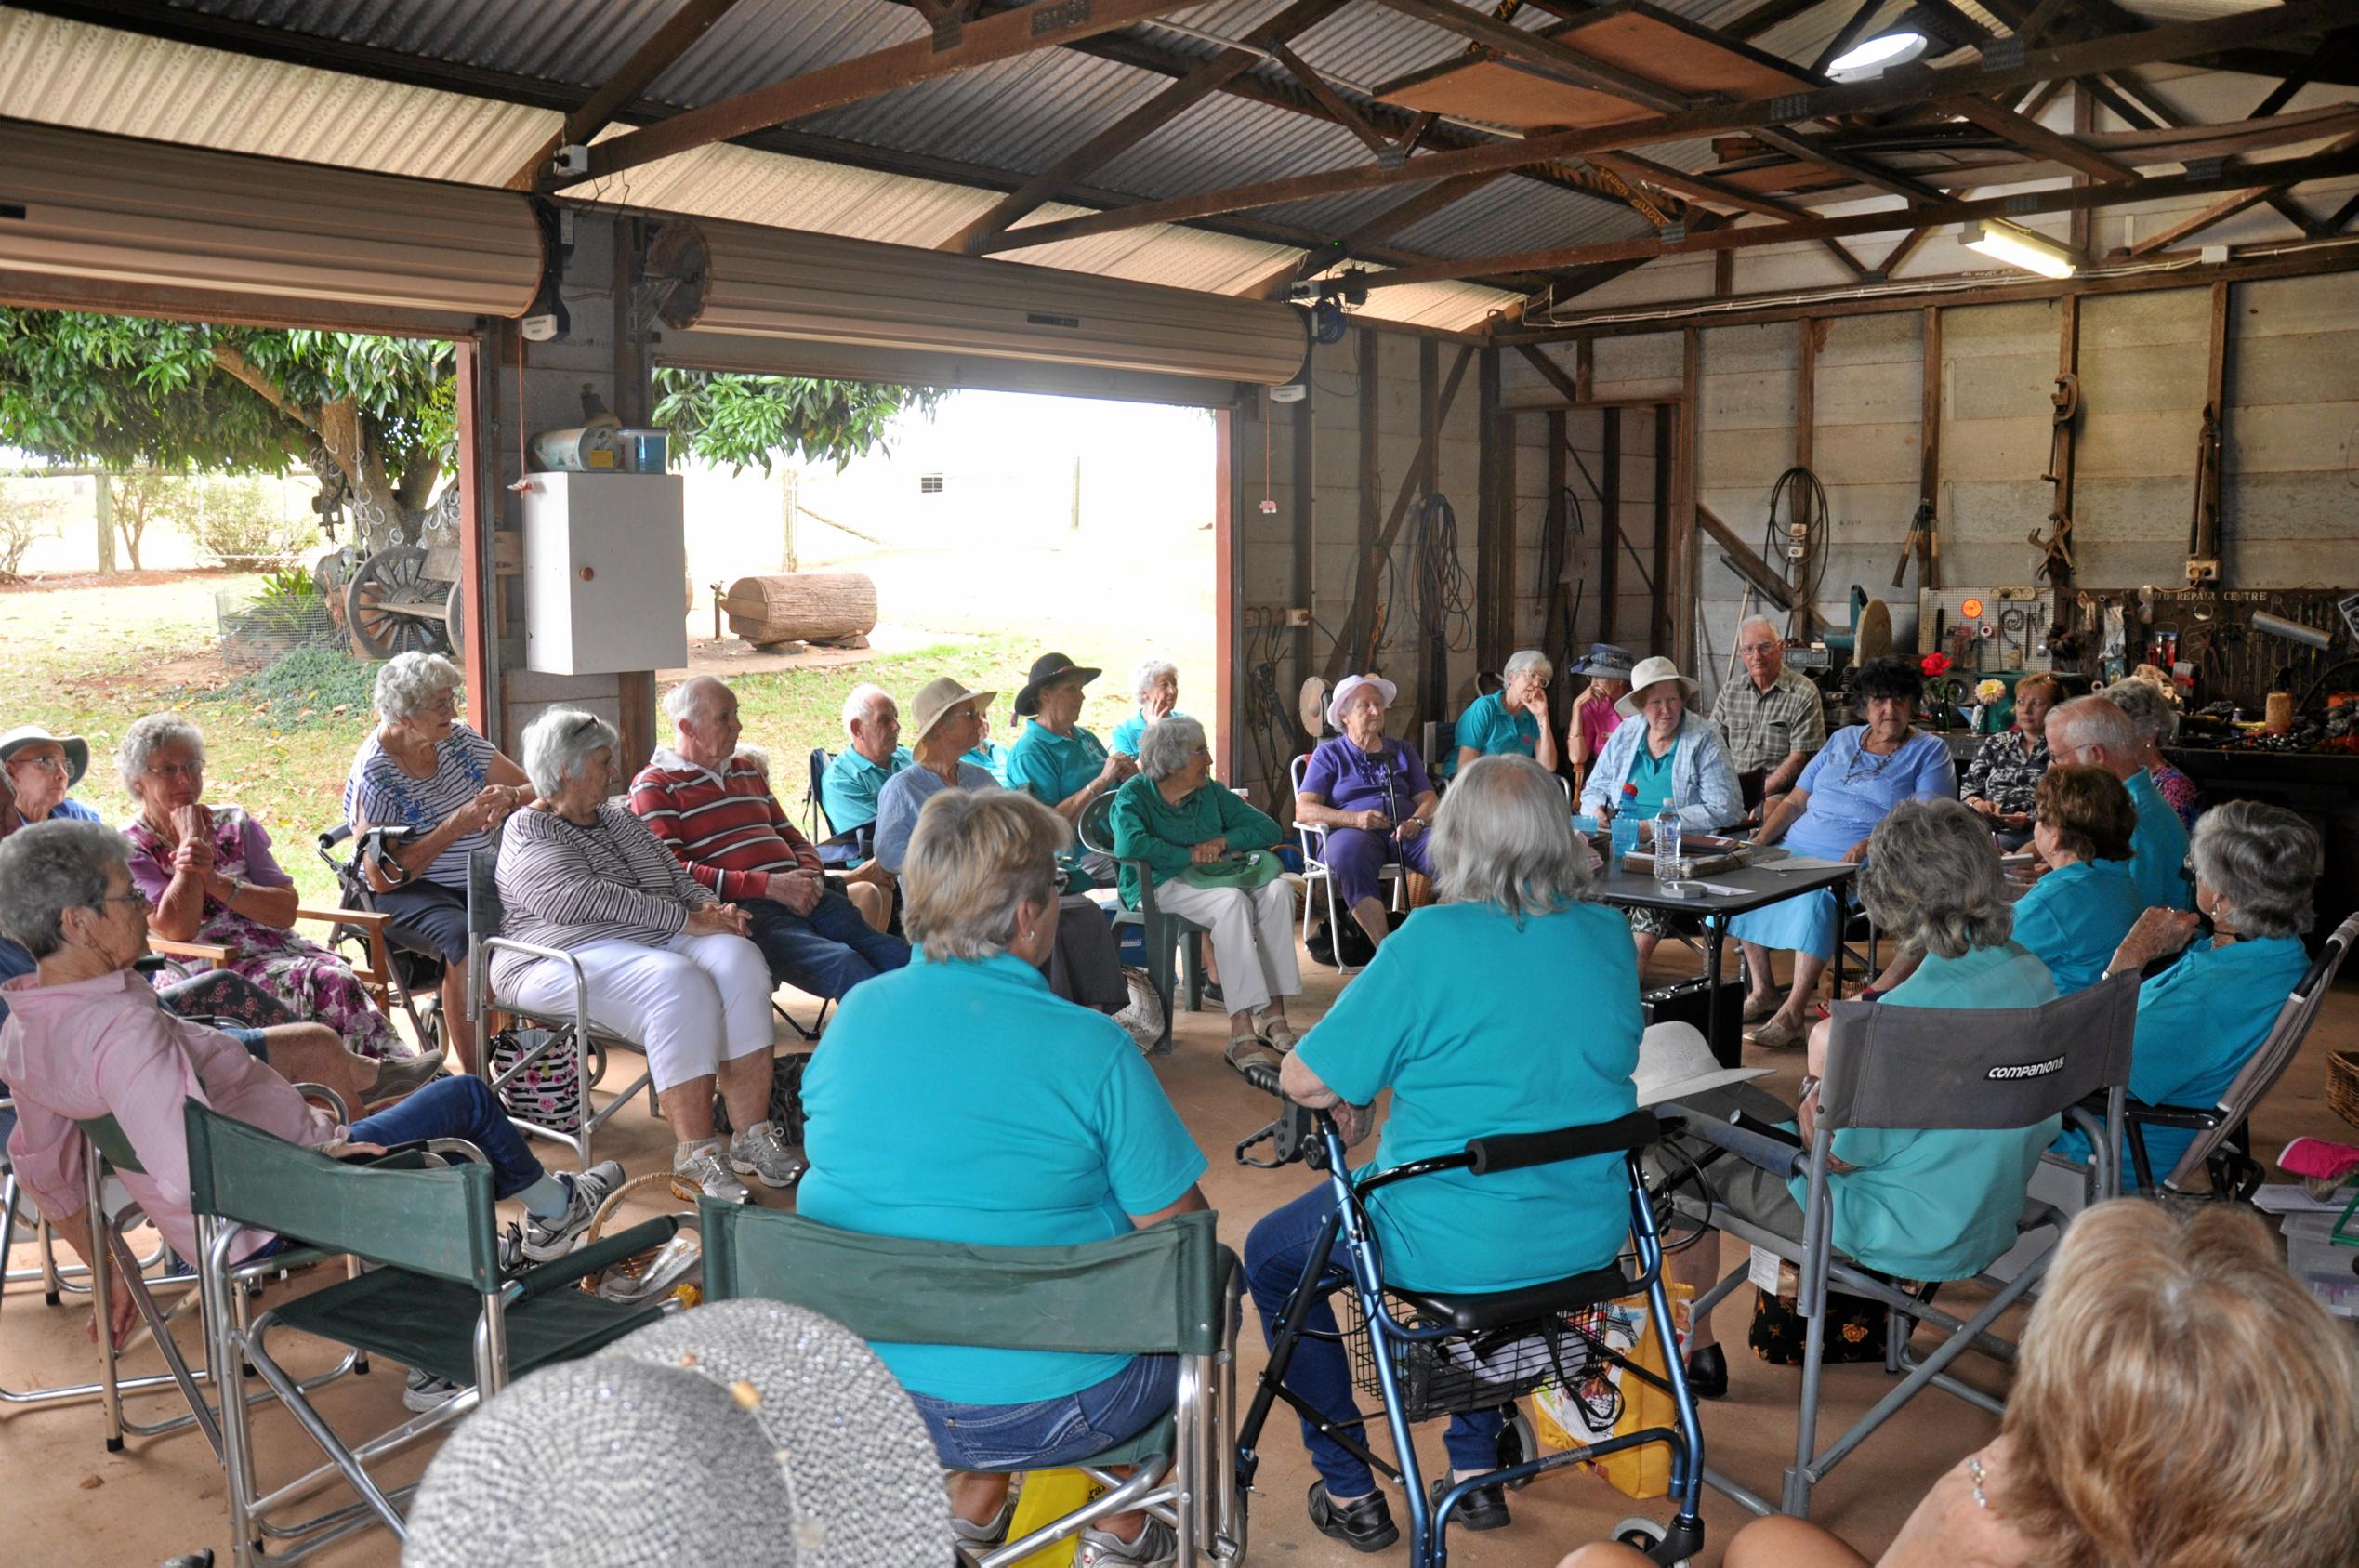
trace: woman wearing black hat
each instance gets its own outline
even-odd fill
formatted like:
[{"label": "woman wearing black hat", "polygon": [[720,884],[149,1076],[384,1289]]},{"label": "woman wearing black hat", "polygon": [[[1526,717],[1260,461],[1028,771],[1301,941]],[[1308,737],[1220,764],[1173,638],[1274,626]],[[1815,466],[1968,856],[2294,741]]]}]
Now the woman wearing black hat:
[{"label": "woman wearing black hat", "polygon": [[[1094,799],[1114,789],[1138,771],[1136,758],[1110,750],[1092,731],[1078,725],[1086,685],[1103,672],[1100,668],[1078,666],[1064,654],[1051,652],[1035,660],[1014,703],[1014,713],[1030,720],[1008,753],[1004,775],[1008,787],[1028,793],[1074,824]],[[1112,880],[1114,866],[1105,856],[1080,855],[1068,863],[1082,878],[1070,891]]]}]

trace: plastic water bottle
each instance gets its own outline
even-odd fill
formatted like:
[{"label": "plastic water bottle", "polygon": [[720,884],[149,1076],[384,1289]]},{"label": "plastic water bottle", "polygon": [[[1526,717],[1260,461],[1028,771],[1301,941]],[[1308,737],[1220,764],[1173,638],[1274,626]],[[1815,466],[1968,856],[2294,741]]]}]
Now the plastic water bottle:
[{"label": "plastic water bottle", "polygon": [[1659,882],[1672,882],[1680,879],[1679,867],[1682,836],[1682,821],[1674,810],[1667,806],[1654,819],[1654,873]]},{"label": "plastic water bottle", "polygon": [[1611,821],[1611,844],[1614,867],[1618,870],[1626,857],[1638,849],[1639,824],[1634,804],[1637,794],[1636,784],[1625,784],[1619,804]]}]

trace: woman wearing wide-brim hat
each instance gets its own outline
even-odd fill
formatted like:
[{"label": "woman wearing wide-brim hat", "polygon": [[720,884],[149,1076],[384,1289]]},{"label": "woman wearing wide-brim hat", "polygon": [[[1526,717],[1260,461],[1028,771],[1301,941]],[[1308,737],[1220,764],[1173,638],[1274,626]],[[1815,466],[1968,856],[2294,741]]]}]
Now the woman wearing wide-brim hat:
[{"label": "woman wearing wide-brim hat", "polygon": [[0,735],[0,768],[5,768],[16,795],[18,809],[27,825],[51,820],[100,821],[99,814],[90,807],[68,797],[67,791],[86,774],[90,752],[86,739],[78,735],[57,736],[41,725],[23,725]]},{"label": "woman wearing wide-brim hat", "polygon": [[[1099,668],[1078,665],[1061,652],[1048,652],[1035,661],[1014,701],[1015,715],[1029,721],[1008,752],[1003,773],[1008,787],[1028,793],[1075,826],[1091,803],[1138,772],[1136,758],[1112,750],[1092,731],[1078,725],[1087,685],[1103,672]],[[1071,891],[1113,882],[1116,871],[1109,857],[1083,853],[1065,857],[1064,865],[1076,876]]]},{"label": "woman wearing wide-brim hat", "polygon": [[1567,673],[1586,678],[1588,683],[1573,703],[1565,737],[1565,756],[1573,766],[1576,791],[1585,782],[1589,770],[1622,720],[1615,705],[1628,692],[1635,658],[1628,650],[1610,643],[1593,642],[1585,657],[1571,665]]},{"label": "woman wearing wide-brim hat", "polygon": [[1324,857],[1336,894],[1374,943],[1380,944],[1390,932],[1380,893],[1382,870],[1390,861],[1430,876],[1425,834],[1438,809],[1439,797],[1417,752],[1385,734],[1386,713],[1397,695],[1395,684],[1376,675],[1348,675],[1338,684],[1327,707],[1328,721],[1342,733],[1321,743],[1306,765],[1296,797],[1296,823],[1326,829]]}]

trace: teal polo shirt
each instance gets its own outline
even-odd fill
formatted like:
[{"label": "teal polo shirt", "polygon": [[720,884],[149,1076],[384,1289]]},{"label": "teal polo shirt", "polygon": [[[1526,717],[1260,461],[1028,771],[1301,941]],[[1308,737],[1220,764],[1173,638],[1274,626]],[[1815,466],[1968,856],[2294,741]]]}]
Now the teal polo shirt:
[{"label": "teal polo shirt", "polygon": [[[1070,735],[1061,736],[1035,720],[1029,723],[1005,756],[1004,782],[1007,788],[1024,790],[1051,808],[1080,790],[1099,774],[1110,753],[1091,731],[1077,726]],[[1097,882],[1078,868],[1078,851],[1070,852],[1060,859],[1069,874],[1068,890],[1087,892]]]},{"label": "teal polo shirt", "polygon": [[[867,1234],[992,1245],[1069,1245],[1128,1234],[1133,1215],[1154,1214],[1179,1201],[1207,1168],[1206,1160],[1129,1036],[1110,1019],[1057,997],[1039,970],[1011,955],[978,961],[932,961],[920,947],[906,967],[864,982],[844,999],[803,1080],[808,1171],[797,1191],[798,1212],[825,1225]],[[905,1388],[934,1398],[973,1404],[1023,1403],[1068,1395],[1116,1375],[1130,1357],[880,1342],[874,1349]]]},{"label": "teal polo shirt", "polygon": [[[2136,1018],[2129,1092],[2140,1102],[2207,1108],[2215,1105],[2273,1026],[2279,1010],[2308,968],[2307,955],[2300,937],[2253,938],[2218,945],[2200,938],[2168,968],[2142,982]],[[2190,1130],[2149,1127],[2143,1135],[2156,1180],[2166,1178],[2194,1139]],[[2125,1159],[2125,1186],[2135,1184],[2135,1172]]]},{"label": "teal polo shirt", "polygon": [[2133,834],[2131,865],[2134,882],[2146,905],[2184,911],[2194,909],[2194,889],[2183,869],[2191,839],[2187,828],[2148,772],[2142,769],[2124,783],[2136,810],[2136,827]]},{"label": "teal polo shirt", "polygon": [[2129,861],[2084,860],[2046,873],[2013,905],[2012,939],[2047,964],[2060,995],[2076,993],[2100,981],[2116,948],[2147,904],[2138,890]]},{"label": "teal polo shirt", "polygon": [[1463,711],[1456,723],[1456,749],[1473,747],[1482,757],[1514,753],[1535,757],[1539,731],[1537,720],[1528,709],[1508,714],[1501,694],[1494,692],[1480,698]]},{"label": "teal polo shirt", "polygon": [[1006,768],[1008,749],[995,743],[986,741],[962,756],[961,761],[981,769],[990,775],[993,783],[999,787],[1007,787]]},{"label": "teal polo shirt", "polygon": [[[1859,1168],[1829,1179],[1834,1245],[1872,1269],[1910,1279],[1942,1281],[1968,1277],[1986,1267],[2012,1246],[2031,1176],[2062,1124],[2051,1116],[2029,1129],[1908,1131],[1843,1127],[1834,1135],[1832,1154]],[[1928,954],[1915,974],[1879,999],[1878,1006],[1969,1009],[2034,1007],[2054,998],[2057,987],[2043,962],[2010,940],[1950,960]],[[1807,1179],[1798,1177],[1788,1183],[1798,1204],[1807,1204]]]},{"label": "teal polo shirt", "polygon": [[[1462,1151],[1470,1138],[1609,1122],[1635,1109],[1634,1072],[1642,1028],[1634,947],[1620,912],[1592,903],[1518,920],[1483,903],[1447,903],[1418,910],[1387,942],[1298,1047],[1300,1058],[1325,1084],[1352,1103],[1366,1104],[1387,1087],[1393,1092],[1375,1162],[1377,1167]],[[1479,1178],[1459,1169],[1408,1179],[1369,1199],[1390,1281],[1429,1290],[1487,1291],[1541,1283],[1602,1266],[1615,1257],[1630,1226],[1628,1182],[1621,1156],[1598,1156]],[[1574,1013],[1539,1006],[1514,978],[1545,975],[1559,995],[1582,998]]]},{"label": "teal polo shirt", "polygon": [[[1136,758],[1140,755],[1140,740],[1149,725],[1142,712],[1135,712],[1117,725],[1112,733],[1110,744],[1113,750]],[[1190,717],[1176,709],[1166,717],[1176,718]]]},{"label": "teal polo shirt", "polygon": [[1623,809],[1635,810],[1641,817],[1650,819],[1658,813],[1673,796],[1675,784],[1673,772],[1679,747],[1678,740],[1658,758],[1652,755],[1646,739],[1642,734],[1632,756],[1632,761],[1626,782],[1637,787],[1635,797],[1626,797],[1627,804]]},{"label": "teal polo shirt", "polygon": [[833,832],[844,833],[875,820],[878,793],[892,775],[911,764],[912,755],[907,747],[896,747],[887,765],[878,765],[849,747],[833,758],[823,774],[820,786],[822,806]]}]

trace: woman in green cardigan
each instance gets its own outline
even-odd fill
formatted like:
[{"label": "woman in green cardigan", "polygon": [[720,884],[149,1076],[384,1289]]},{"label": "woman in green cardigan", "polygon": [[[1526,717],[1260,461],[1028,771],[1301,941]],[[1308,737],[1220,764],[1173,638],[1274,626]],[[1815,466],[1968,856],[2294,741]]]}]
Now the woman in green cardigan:
[{"label": "woman in green cardigan", "polygon": [[[1110,809],[1115,855],[1123,860],[1119,890],[1127,906],[1140,903],[1139,874],[1130,858],[1147,863],[1159,907],[1207,928],[1228,1007],[1232,1044],[1261,1040],[1281,1051],[1292,1050],[1297,1036],[1285,1013],[1285,998],[1301,991],[1294,937],[1295,898],[1289,882],[1275,876],[1256,882],[1274,863],[1245,863],[1247,850],[1268,853],[1283,836],[1278,823],[1210,777],[1211,757],[1201,722],[1175,713],[1146,731],[1140,739],[1140,773],[1121,785]],[[1224,878],[1236,885],[1198,885]]]}]

